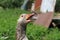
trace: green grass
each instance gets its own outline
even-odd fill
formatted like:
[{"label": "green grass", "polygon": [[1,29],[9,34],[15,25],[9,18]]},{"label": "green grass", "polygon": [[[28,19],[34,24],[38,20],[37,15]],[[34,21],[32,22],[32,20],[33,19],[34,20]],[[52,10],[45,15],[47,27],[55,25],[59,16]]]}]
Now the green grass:
[{"label": "green grass", "polygon": [[27,28],[27,35],[29,39],[30,40],[60,40],[60,30],[58,28],[54,28],[48,29],[42,26],[38,26],[33,24],[29,24]]},{"label": "green grass", "polygon": [[20,14],[25,13],[27,12],[25,11],[23,11],[19,9],[11,9],[3,10],[4,9],[0,10],[0,40],[4,40],[3,36],[4,37],[5,36],[9,38],[5,40],[15,40],[15,30],[18,17],[19,19]]},{"label": "green grass", "polygon": [[[16,27],[17,19],[19,18],[20,14],[25,13],[29,13],[29,12],[18,9],[7,9],[5,10],[1,9],[0,12],[0,40],[16,40],[16,34],[15,36],[16,31]],[[44,26],[39,26],[38,24],[38,26],[31,23],[27,25],[27,34],[26,34],[29,39],[30,40],[60,40],[60,32],[57,28],[51,29],[50,30],[43,27]]]}]

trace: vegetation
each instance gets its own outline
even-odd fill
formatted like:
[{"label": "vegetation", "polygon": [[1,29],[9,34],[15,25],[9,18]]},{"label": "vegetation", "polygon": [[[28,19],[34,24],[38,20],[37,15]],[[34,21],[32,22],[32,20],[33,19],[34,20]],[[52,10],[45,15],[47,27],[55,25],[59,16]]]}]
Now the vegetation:
[{"label": "vegetation", "polygon": [[57,1],[56,4],[55,10],[56,12],[60,12],[60,0],[55,0]]},{"label": "vegetation", "polygon": [[[59,32],[58,28],[54,28],[53,30],[53,28],[49,29],[47,29],[42,26],[40,26],[29,24],[27,28],[27,35],[29,39],[30,40],[60,40],[60,30]],[[30,27],[29,28],[29,26],[30,26]]]},{"label": "vegetation", "polygon": [[[16,35],[16,27],[17,19],[19,18],[20,14],[25,13],[30,13],[19,9],[5,9],[7,10],[0,9],[0,40],[16,40],[15,35],[16,37],[15,33]],[[46,29],[45,27],[41,26],[33,25],[35,24],[30,23],[29,25],[28,23],[27,30],[27,36],[29,39],[30,40],[60,40],[60,30],[56,28],[52,29]]]},{"label": "vegetation", "polygon": [[22,6],[23,0],[0,0],[0,6],[4,8],[14,8],[19,7],[20,9],[21,4]]},{"label": "vegetation", "polygon": [[22,11],[19,9],[9,9],[5,10],[1,9],[0,12],[0,40],[15,40],[15,32],[16,28],[15,30],[16,26],[17,20],[22,12],[25,13],[26,13],[26,11]]}]

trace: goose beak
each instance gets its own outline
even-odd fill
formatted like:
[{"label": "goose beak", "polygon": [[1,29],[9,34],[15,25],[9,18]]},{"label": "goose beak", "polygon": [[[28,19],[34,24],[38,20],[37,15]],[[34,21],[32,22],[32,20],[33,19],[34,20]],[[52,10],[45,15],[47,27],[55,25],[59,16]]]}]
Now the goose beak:
[{"label": "goose beak", "polygon": [[27,23],[32,21],[29,19],[35,14],[27,14],[26,17]]},{"label": "goose beak", "polygon": [[30,17],[34,15],[35,14],[27,14],[26,16],[26,20],[29,20]]}]

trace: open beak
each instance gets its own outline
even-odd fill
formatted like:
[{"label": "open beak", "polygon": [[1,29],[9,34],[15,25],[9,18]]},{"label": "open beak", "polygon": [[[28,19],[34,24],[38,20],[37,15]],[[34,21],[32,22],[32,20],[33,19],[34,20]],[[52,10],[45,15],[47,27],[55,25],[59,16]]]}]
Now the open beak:
[{"label": "open beak", "polygon": [[35,14],[27,14],[26,17],[27,20]]},{"label": "open beak", "polygon": [[32,21],[29,19],[35,14],[27,14],[26,17],[27,22],[28,22]]}]

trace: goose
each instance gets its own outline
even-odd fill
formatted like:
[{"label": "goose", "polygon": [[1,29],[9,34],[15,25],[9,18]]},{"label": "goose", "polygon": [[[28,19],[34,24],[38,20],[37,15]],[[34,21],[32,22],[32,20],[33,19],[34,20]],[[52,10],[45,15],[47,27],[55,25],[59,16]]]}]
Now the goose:
[{"label": "goose", "polygon": [[[31,14],[21,14],[18,20],[16,30],[16,40],[28,40],[27,36],[26,35],[26,28],[28,23],[32,21],[30,20],[33,19],[37,19],[35,17],[31,17],[35,15],[34,13]],[[30,19],[30,18],[31,18],[31,19]]]}]

